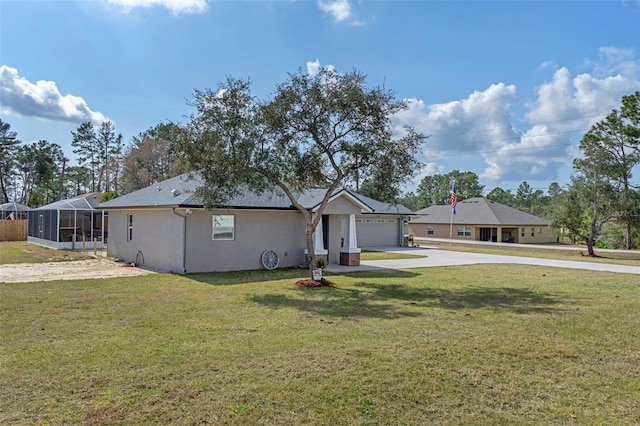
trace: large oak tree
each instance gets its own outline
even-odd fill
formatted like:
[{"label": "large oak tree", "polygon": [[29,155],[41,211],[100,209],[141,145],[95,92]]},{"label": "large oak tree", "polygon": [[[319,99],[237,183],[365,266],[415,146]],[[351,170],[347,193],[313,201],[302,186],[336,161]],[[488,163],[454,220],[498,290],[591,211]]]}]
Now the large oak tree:
[{"label": "large oak tree", "polygon": [[[285,194],[306,219],[306,242],[310,270],[316,263],[313,242],[313,233],[332,194],[346,182],[370,177],[381,183],[392,193],[399,193],[401,184],[419,169],[417,157],[424,136],[408,126],[403,128],[402,134],[393,134],[391,120],[393,115],[406,107],[405,102],[396,100],[393,93],[381,87],[367,87],[364,74],[357,71],[340,74],[331,69],[323,69],[312,76],[299,70],[278,86],[272,98],[260,101],[252,97],[250,80],[228,78],[215,89],[196,90],[191,103],[196,110],[185,130],[180,148],[192,169],[199,172],[204,184],[198,191],[207,207],[226,205],[231,198],[248,189],[258,193],[274,187]],[[321,203],[313,213],[299,203],[297,195],[309,189],[320,187],[326,189]]]}]

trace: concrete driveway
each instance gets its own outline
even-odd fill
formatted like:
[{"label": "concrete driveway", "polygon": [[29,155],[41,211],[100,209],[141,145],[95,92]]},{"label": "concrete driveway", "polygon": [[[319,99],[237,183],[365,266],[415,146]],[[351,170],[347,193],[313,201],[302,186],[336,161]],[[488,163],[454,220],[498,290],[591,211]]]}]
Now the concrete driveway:
[{"label": "concrete driveway", "polygon": [[640,267],[592,262],[558,260],[517,256],[511,256],[461,252],[444,250],[433,247],[421,247],[417,248],[405,247],[381,247],[374,250],[398,253],[407,253],[426,256],[422,258],[417,258],[390,260],[362,261],[360,266],[350,267],[335,265],[330,265],[325,269],[329,272],[342,273],[360,271],[367,271],[383,269],[406,269],[443,266],[450,266],[476,264],[518,264],[600,271],[635,274],[640,275]]}]

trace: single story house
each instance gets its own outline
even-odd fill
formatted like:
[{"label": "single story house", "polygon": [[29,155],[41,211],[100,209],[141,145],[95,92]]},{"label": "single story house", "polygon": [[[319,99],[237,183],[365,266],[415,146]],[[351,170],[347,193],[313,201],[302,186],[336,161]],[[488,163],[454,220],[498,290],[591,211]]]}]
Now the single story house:
[{"label": "single story house", "polygon": [[[155,270],[179,273],[188,273],[300,266],[306,262],[305,219],[284,194],[274,190],[258,195],[249,191],[229,201],[229,205],[208,210],[203,208],[202,200],[195,196],[195,189],[203,184],[196,174],[184,174],[106,202],[99,207],[109,212],[110,237],[107,252],[109,256]],[[314,251],[318,257],[323,257],[331,264],[359,265],[361,247],[374,246],[400,246],[407,231],[406,223],[411,211],[403,206],[383,203],[345,189],[338,189],[331,197],[314,234]],[[312,213],[317,211],[326,190],[314,189],[297,195],[297,201]]]},{"label": "single story house", "polygon": [[108,223],[107,212],[95,208],[100,204],[102,194],[98,192],[84,194],[70,199],[57,201],[29,211],[28,237],[27,242],[58,249],[81,249],[83,240],[88,248],[93,246],[95,240],[97,248],[103,248],[107,233]]},{"label": "single story house", "polygon": [[452,215],[452,205],[436,205],[416,211],[411,218],[408,226],[410,234],[415,237],[450,238],[461,240],[468,240],[523,243],[543,243],[556,242],[557,236],[547,221],[538,217],[488,199],[477,197],[457,202],[456,214]]}]

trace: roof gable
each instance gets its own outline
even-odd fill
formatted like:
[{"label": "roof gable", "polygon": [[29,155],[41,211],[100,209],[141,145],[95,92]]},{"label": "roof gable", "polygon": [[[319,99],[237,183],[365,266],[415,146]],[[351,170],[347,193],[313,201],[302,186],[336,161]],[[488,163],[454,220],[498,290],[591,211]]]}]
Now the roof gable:
[{"label": "roof gable", "polygon": [[[325,209],[326,214],[336,213],[343,214],[372,213],[373,211],[371,208],[347,190],[341,189],[334,193],[329,199]],[[321,202],[311,208],[312,211],[317,212],[321,204]]]},{"label": "roof gable", "polygon": [[98,207],[101,201],[102,195],[100,192],[94,192],[85,194],[72,198],[57,201],[32,210],[93,210]]}]

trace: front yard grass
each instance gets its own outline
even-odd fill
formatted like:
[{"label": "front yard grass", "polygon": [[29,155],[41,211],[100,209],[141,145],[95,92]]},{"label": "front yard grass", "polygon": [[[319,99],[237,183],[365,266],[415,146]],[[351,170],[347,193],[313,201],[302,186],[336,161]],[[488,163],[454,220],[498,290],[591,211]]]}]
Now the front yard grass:
[{"label": "front yard grass", "polygon": [[0,285],[0,329],[2,333],[0,373],[0,424],[213,424],[350,425],[383,424],[505,425],[524,424],[607,425],[640,423],[640,289],[639,276],[519,265],[477,265],[461,267],[330,275],[337,288],[299,289],[293,285],[306,271],[284,270],[178,276],[166,274],[129,278],[10,284]]},{"label": "front yard grass", "polygon": [[457,243],[450,243],[444,240],[439,241],[433,240],[425,240],[415,239],[423,247],[436,247],[444,250],[448,250],[479,253],[530,257],[602,263],[619,264],[633,266],[640,266],[640,252],[636,251],[593,249],[597,257],[590,257],[586,255],[587,251],[586,246],[583,250],[575,249],[576,246],[564,246],[564,250],[560,244],[539,245],[534,243],[527,246],[520,245],[498,244],[494,245],[485,243],[481,244]]},{"label": "front yard grass", "polygon": [[57,250],[25,242],[0,242],[0,264],[32,263],[55,262],[89,259],[88,255],[80,251],[64,250]]}]

